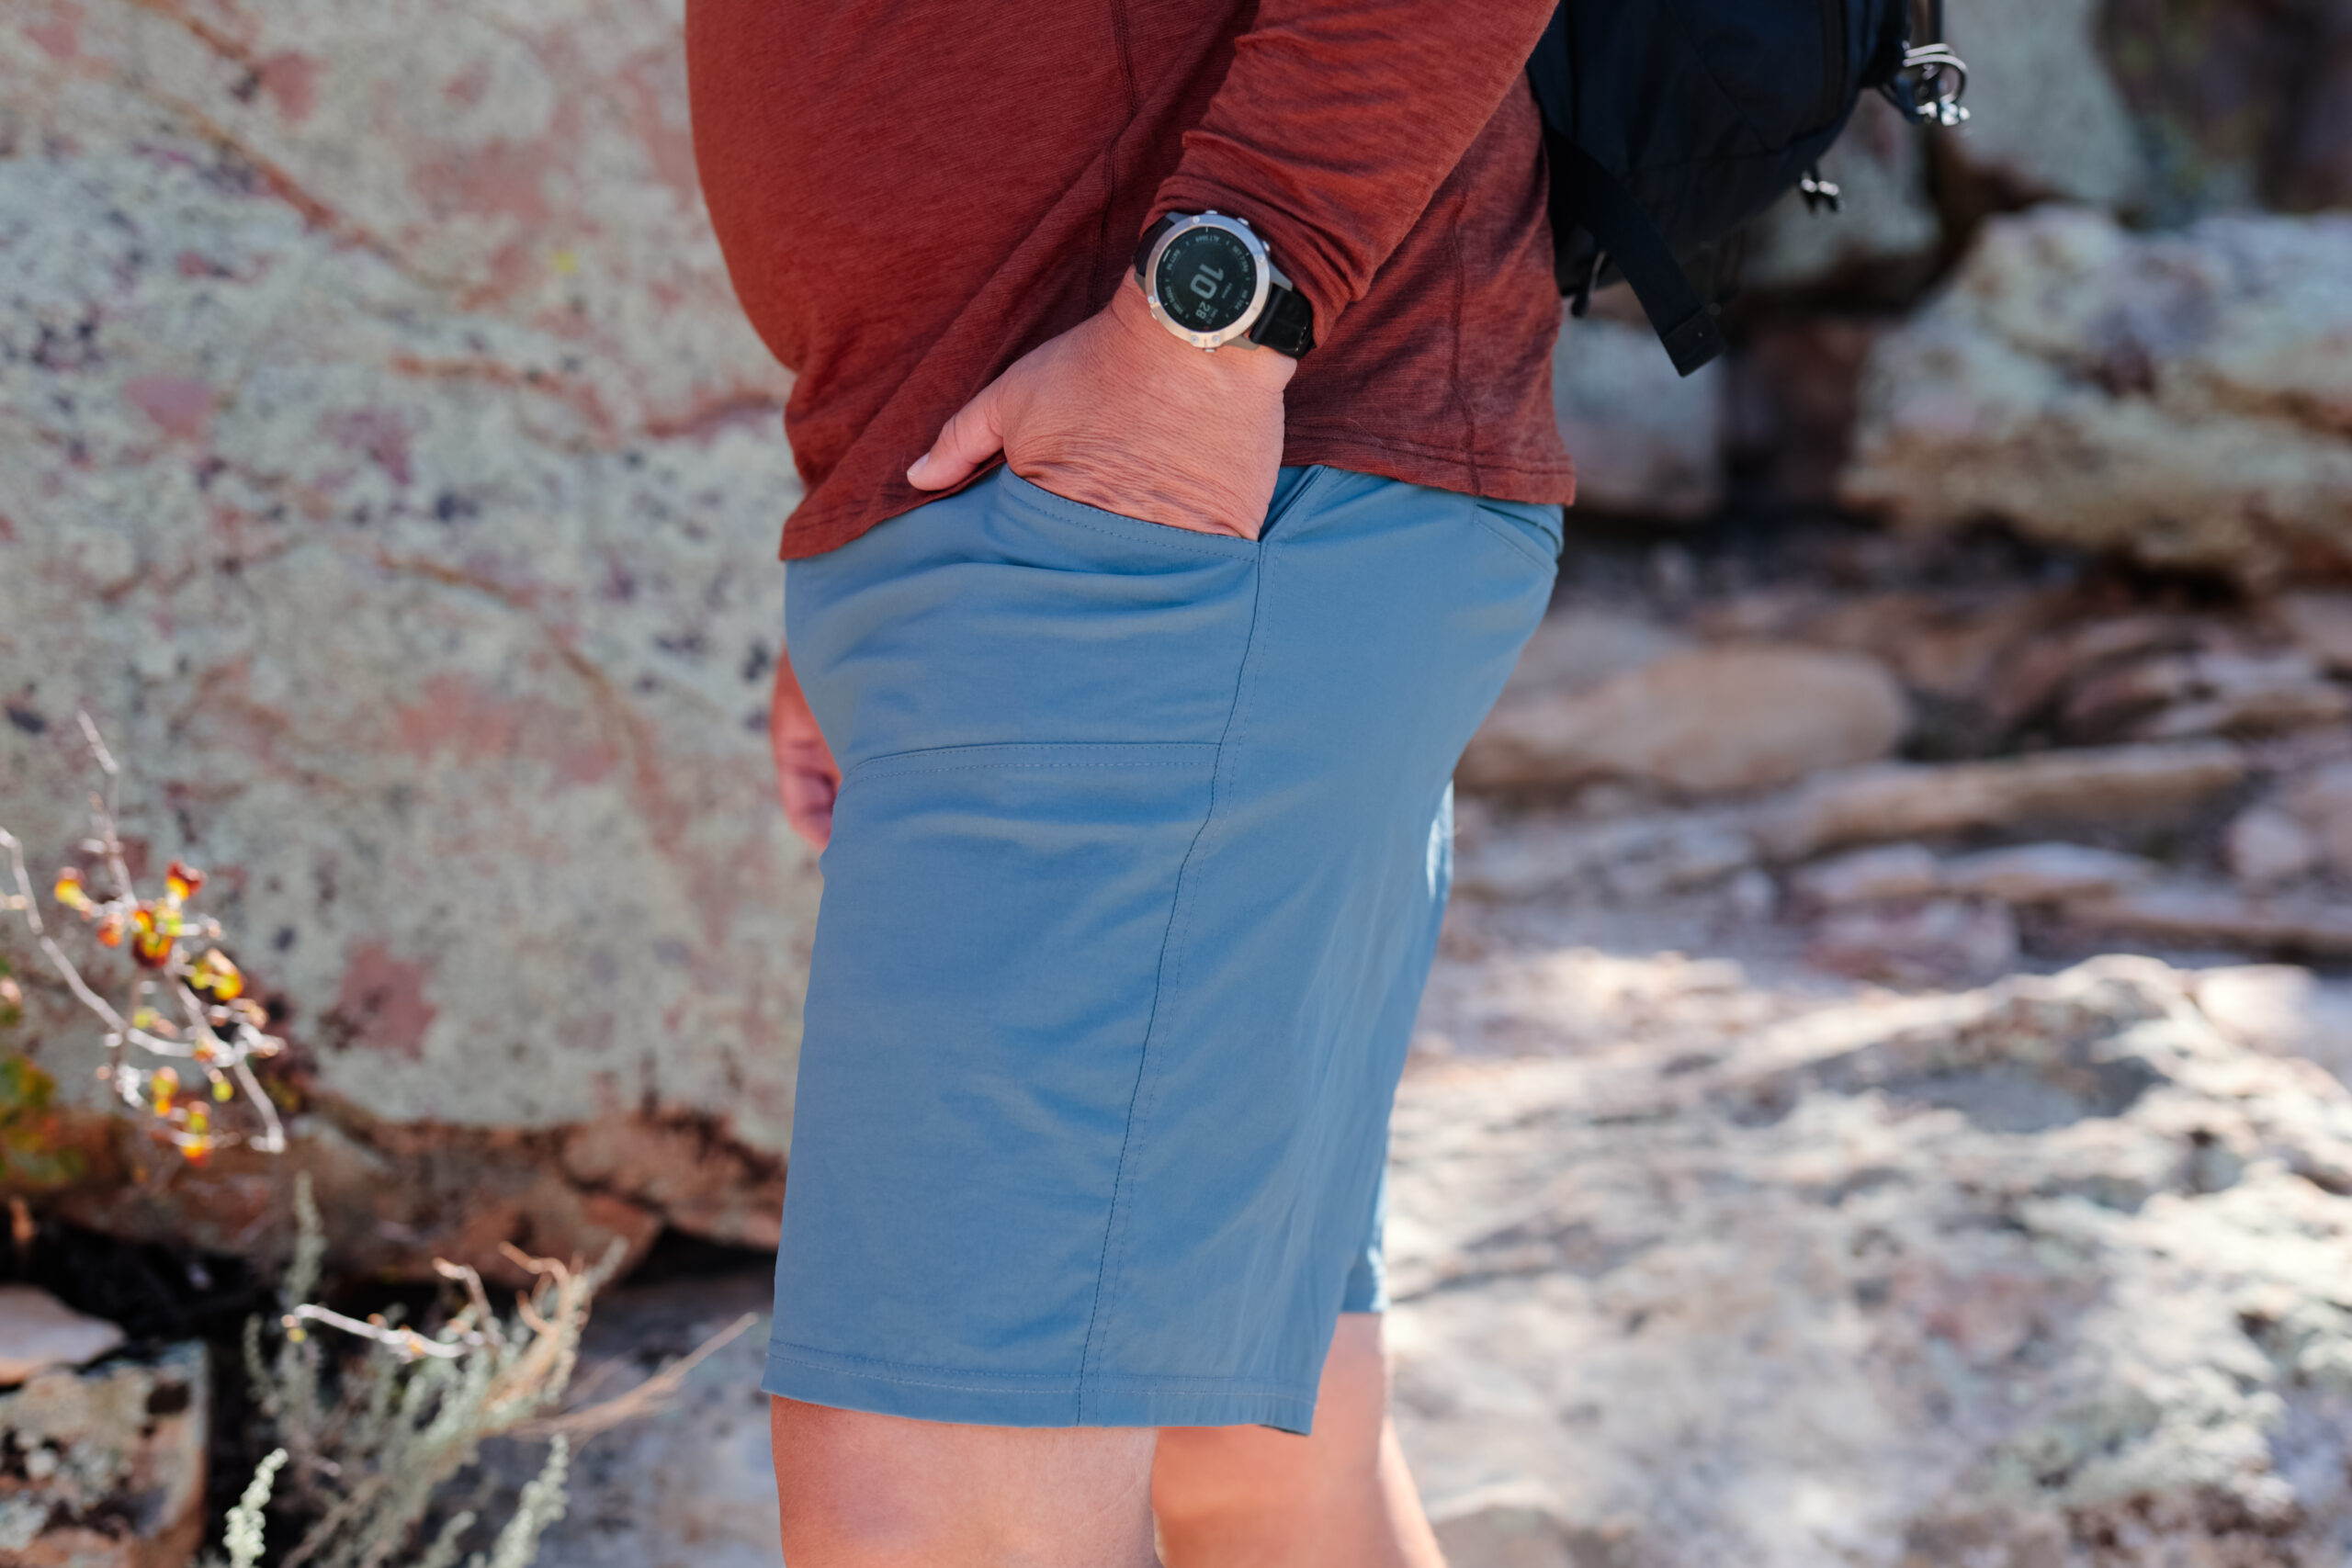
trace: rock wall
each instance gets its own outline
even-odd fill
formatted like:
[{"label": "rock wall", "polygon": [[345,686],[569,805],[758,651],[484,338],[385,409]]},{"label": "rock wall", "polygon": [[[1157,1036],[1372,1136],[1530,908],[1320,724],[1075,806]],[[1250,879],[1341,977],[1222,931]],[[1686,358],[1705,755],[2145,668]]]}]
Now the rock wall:
[{"label": "rock wall", "polygon": [[[773,1238],[815,872],[774,808],[762,727],[782,604],[774,540],[798,491],[777,417],[783,378],[739,317],[698,207],[675,0],[547,6],[428,0],[269,6],[206,0],[28,0],[0,14],[0,819],[52,865],[77,839],[91,774],[73,716],[86,707],[126,764],[125,827],[151,877],[177,854],[213,872],[207,897],[297,1048],[283,1074],[296,1151],[280,1162],[224,1154],[198,1170],[100,1129],[73,1213],[111,1228],[245,1250],[280,1235],[286,1177],[311,1167],[346,1262],[411,1272],[441,1252],[492,1265],[503,1239],[551,1253],[647,1243],[662,1224],[753,1245]],[[97,1031],[32,978],[34,1057],[88,1107]]]}]

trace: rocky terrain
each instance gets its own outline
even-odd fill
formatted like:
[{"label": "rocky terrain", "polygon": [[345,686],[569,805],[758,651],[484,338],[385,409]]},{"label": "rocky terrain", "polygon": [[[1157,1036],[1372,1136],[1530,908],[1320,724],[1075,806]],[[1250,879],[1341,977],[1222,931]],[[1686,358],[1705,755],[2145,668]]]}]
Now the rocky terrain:
[{"label": "rocky terrain", "polygon": [[[1393,1227],[1399,1421],[1457,1568],[2343,1568],[2352,1543],[2352,24],[2324,4],[1953,0],[1952,35],[1974,65],[1970,129],[1930,142],[1872,102],[1826,163],[1845,213],[1774,212],[1753,235],[1730,361],[1683,382],[1619,300],[1564,333],[1555,400],[1585,479],[1556,606],[1463,767],[1455,904],[1398,1108]],[[397,1291],[446,1256],[501,1273],[501,1246],[654,1259],[593,1321],[581,1396],[619,1393],[763,1302],[788,1145],[799,976],[818,889],[812,863],[769,809],[762,722],[782,595],[768,555],[797,488],[775,420],[784,381],[737,317],[695,192],[674,1],[25,0],[0,22],[0,810],[44,870],[79,852],[89,711],[126,761],[133,869],[191,860],[289,1052],[270,1069],[291,1149],[183,1162],[103,1110],[96,1031],[1,923],[0,1146],[13,1258],[43,1259],[55,1226],[163,1244],[176,1318],[79,1274],[43,1280],[96,1317],[0,1286],[0,1561],[176,1568],[235,1493],[234,1331],[287,1248],[290,1177],[311,1174],[345,1284]],[[658,1416],[584,1442],[548,1568],[773,1568],[758,1323],[696,1369]]]},{"label": "rocky terrain", "polygon": [[[99,1228],[248,1253],[281,1244],[289,1172],[310,1169],[350,1265],[427,1277],[436,1254],[503,1270],[499,1242],[594,1255],[614,1235],[642,1250],[665,1225],[753,1246],[773,1237],[789,1131],[799,978],[817,890],[810,858],[773,814],[763,724],[782,606],[774,541],[798,488],[776,420],[784,378],[736,312],[694,182],[676,3],[238,6],[30,0],[0,17],[0,818],[47,868],[72,853],[93,775],[74,715],[91,712],[126,764],[126,823],[151,879],[176,855],[213,873],[210,900],[297,1052],[284,1073],[294,1149],[277,1161],[228,1152],[195,1171],[95,1120],[79,1124],[85,1180],[55,1201]],[[94,1108],[96,1030],[28,972],[34,1050],[68,1108]]]}]

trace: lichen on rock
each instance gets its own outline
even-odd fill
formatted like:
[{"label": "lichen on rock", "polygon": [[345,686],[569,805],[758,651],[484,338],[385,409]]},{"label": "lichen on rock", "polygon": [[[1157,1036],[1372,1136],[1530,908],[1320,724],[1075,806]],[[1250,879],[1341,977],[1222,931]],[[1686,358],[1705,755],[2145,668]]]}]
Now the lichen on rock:
[{"label": "lichen on rock", "polygon": [[[614,1169],[571,1186],[551,1152],[571,1128],[695,1123],[698,1139],[660,1144],[662,1160],[714,1150],[710,1178],[775,1168],[787,1148],[800,978],[816,890],[812,862],[775,812],[762,727],[782,621],[775,536],[799,490],[777,416],[784,379],[736,310],[693,183],[676,5],[658,0],[604,7],[594,27],[556,11],[458,5],[171,7],[41,0],[0,21],[0,816],[38,851],[68,847],[86,783],[74,711],[96,716],[132,777],[125,826],[157,861],[184,851],[215,870],[218,912],[267,976],[297,1059],[287,1079],[300,1163],[356,1208],[338,1237],[373,1266],[423,1270],[438,1245],[493,1266],[500,1239],[564,1255],[679,1223],[735,1241],[773,1235],[772,1188],[673,1214],[645,1195],[695,1188],[692,1171]],[[74,1212],[113,1227],[250,1247],[284,1177],[231,1163],[113,1197],[93,1187]],[[335,1171],[440,1150],[492,1196],[471,1231],[431,1222],[402,1182],[334,1182]],[[96,1042],[38,995],[24,1036],[72,1103],[84,1103]]]}]

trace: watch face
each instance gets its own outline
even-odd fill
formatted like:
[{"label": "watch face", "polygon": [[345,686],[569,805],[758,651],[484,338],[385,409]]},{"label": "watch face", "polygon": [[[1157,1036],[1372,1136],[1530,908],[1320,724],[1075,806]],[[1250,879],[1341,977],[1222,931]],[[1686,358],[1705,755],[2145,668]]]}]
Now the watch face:
[{"label": "watch face", "polygon": [[1157,297],[1162,311],[1188,332],[1216,333],[1238,322],[1248,310],[1257,291],[1257,263],[1240,239],[1223,229],[1204,225],[1181,232],[1164,249],[1157,273]]}]

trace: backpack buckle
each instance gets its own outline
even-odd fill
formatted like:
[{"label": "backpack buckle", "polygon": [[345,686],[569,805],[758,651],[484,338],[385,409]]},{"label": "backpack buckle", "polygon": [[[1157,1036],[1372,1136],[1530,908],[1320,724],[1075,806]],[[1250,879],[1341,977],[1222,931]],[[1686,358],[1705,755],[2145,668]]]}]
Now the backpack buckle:
[{"label": "backpack buckle", "polygon": [[1950,45],[1939,40],[1906,49],[1896,73],[1881,90],[1897,107],[1922,122],[1946,129],[1955,128],[1970,119],[1970,111],[1961,101],[1966,90],[1969,71],[1964,61]]}]

